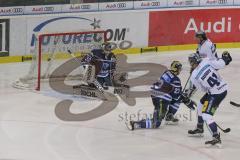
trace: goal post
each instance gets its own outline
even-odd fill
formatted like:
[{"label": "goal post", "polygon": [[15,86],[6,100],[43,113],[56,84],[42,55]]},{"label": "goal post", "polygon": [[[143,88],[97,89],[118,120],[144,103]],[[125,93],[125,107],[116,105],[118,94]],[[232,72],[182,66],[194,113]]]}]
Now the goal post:
[{"label": "goal post", "polygon": [[[13,87],[17,88],[26,89],[34,89],[38,91],[42,90],[42,84],[48,80],[52,72],[62,64],[72,58],[68,51],[70,51],[75,54],[80,56],[84,53],[89,53],[91,50],[100,48],[102,43],[106,41],[106,31],[81,31],[79,32],[74,32],[52,33],[40,33],[34,35],[34,43],[31,47],[31,51],[32,59],[31,65],[27,75],[23,76],[13,83]],[[63,76],[60,78],[71,77],[79,78],[79,70],[77,71],[70,74],[72,75],[61,75]]]}]

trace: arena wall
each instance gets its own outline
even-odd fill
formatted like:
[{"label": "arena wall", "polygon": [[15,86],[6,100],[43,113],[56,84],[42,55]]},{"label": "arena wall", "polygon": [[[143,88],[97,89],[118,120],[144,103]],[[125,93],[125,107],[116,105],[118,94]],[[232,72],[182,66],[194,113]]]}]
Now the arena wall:
[{"label": "arena wall", "polygon": [[[106,30],[107,34],[107,40],[116,43],[118,47],[115,53],[138,53],[152,51],[163,51],[195,49],[196,47],[194,36],[195,31],[199,29],[204,29],[211,40],[216,43],[218,48],[231,48],[240,47],[240,37],[238,36],[240,32],[240,12],[239,7],[226,7],[211,8],[195,8],[197,7],[189,8],[168,9],[146,10],[134,10],[93,12],[65,13],[57,14],[23,15],[2,16],[0,19],[1,41],[0,48],[2,56],[7,56],[0,59],[0,62],[18,62],[23,60],[22,56],[30,55],[31,43],[34,34],[65,32],[91,31],[96,30]],[[122,47],[130,42],[130,45],[127,49]]]}]

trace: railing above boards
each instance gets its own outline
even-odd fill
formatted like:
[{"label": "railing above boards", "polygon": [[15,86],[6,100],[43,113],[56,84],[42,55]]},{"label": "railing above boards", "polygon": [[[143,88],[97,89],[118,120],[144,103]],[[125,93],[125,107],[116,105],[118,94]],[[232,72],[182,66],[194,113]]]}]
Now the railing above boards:
[{"label": "railing above boards", "polygon": [[[195,7],[216,6],[214,7],[223,6],[240,6],[240,0],[136,0],[132,1],[128,0],[129,1],[123,0],[83,0],[33,0],[18,0],[0,0],[0,6],[6,6],[4,7],[0,7],[0,16],[7,15],[13,15],[36,14],[57,13],[80,12],[98,11],[119,10],[126,10],[149,9],[168,8],[187,7]],[[9,6],[17,2],[17,5]]]}]

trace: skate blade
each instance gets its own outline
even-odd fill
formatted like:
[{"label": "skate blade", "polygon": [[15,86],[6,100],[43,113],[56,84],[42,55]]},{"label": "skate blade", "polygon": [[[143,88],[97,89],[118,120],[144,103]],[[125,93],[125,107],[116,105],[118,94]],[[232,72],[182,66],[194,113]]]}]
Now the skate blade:
[{"label": "skate blade", "polygon": [[166,121],[165,120],[165,125],[178,125],[178,122]]},{"label": "skate blade", "polygon": [[218,144],[220,143],[214,145],[210,144],[205,144],[206,148],[215,148],[222,149],[223,148],[222,144]]},{"label": "skate blade", "polygon": [[131,125],[130,123],[125,122],[125,124],[128,130],[133,131],[134,130]]},{"label": "skate blade", "polygon": [[200,133],[196,134],[188,134],[189,137],[193,137],[200,138],[204,137],[204,134],[203,133]]}]

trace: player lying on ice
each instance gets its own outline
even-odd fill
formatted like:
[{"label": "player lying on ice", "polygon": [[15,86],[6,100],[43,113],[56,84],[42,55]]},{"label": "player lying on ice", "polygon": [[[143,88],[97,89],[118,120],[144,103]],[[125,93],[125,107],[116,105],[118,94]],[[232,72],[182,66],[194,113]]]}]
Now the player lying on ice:
[{"label": "player lying on ice", "polygon": [[222,58],[211,60],[208,58],[201,58],[199,54],[195,53],[191,54],[188,59],[191,67],[192,72],[191,74],[190,81],[193,85],[195,89],[201,89],[205,94],[201,99],[197,107],[198,120],[196,129],[187,131],[189,135],[202,135],[204,131],[203,126],[204,122],[206,123],[213,137],[213,140],[204,142],[206,143],[204,144],[217,145],[221,144],[220,134],[219,134],[217,129],[217,125],[214,120],[213,117],[216,111],[220,104],[227,95],[227,86],[226,82],[222,79],[217,71],[218,70],[223,68],[230,63],[232,59],[229,53],[226,51],[222,53]]},{"label": "player lying on ice", "polygon": [[178,119],[174,118],[174,116],[178,110],[180,105],[182,102],[188,107],[193,110],[194,110],[196,104],[182,93],[182,89],[181,82],[178,76],[180,73],[182,69],[182,64],[178,61],[173,61],[171,64],[171,68],[163,73],[162,75],[157,82],[152,85],[151,90],[151,97],[154,108],[153,118],[151,119],[144,119],[140,121],[130,121],[128,125],[127,125],[130,130],[133,130],[139,128],[159,128],[161,124],[163,119],[165,118],[166,122],[169,123],[177,123]]}]

